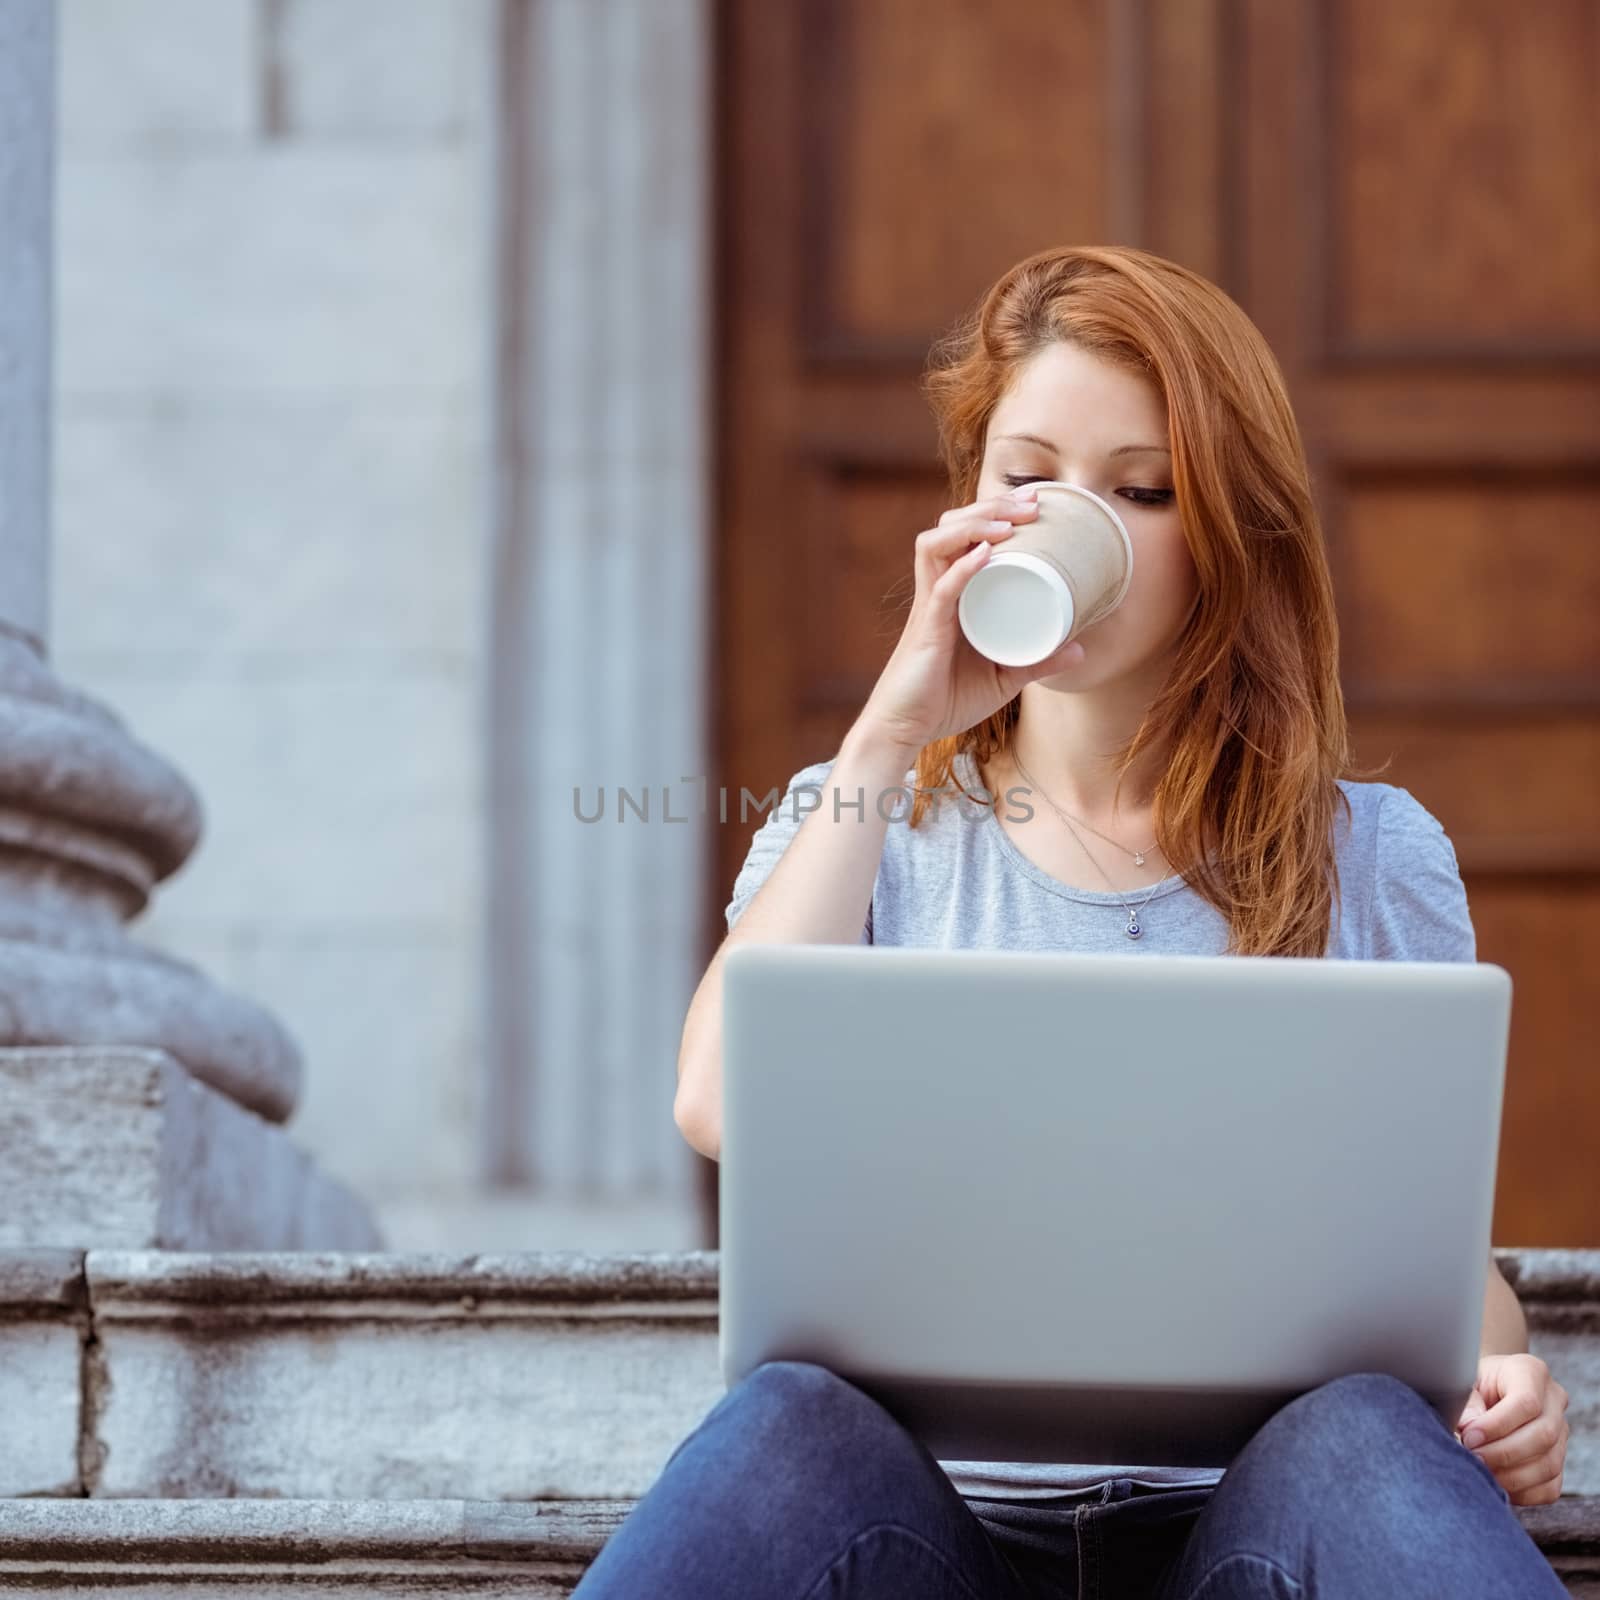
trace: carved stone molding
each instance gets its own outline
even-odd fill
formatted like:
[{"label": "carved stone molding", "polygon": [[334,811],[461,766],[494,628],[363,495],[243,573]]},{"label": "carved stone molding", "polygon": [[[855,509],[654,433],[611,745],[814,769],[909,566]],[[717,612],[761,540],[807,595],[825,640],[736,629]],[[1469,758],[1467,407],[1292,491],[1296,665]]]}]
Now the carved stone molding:
[{"label": "carved stone molding", "polygon": [[175,768],[132,736],[109,709],[60,683],[26,643],[0,634],[0,1046],[132,1044],[164,1049],[199,1079],[270,1120],[287,1120],[299,1097],[303,1065],[297,1044],[270,1013],[247,999],[226,993],[191,964],[132,941],[122,926],[144,908],[155,884],[181,867],[201,837],[202,811],[195,791]]}]

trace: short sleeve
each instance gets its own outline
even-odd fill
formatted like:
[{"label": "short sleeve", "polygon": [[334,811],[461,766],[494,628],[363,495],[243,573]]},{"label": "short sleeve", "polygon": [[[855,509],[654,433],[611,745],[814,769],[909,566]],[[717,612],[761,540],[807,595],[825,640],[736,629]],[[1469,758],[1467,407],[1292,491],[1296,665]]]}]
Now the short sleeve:
[{"label": "short sleeve", "polygon": [[1371,925],[1373,959],[1474,962],[1477,958],[1475,933],[1454,848],[1442,825],[1404,788],[1391,788],[1382,796],[1378,809]]},{"label": "short sleeve", "polygon": [[[750,901],[770,874],[807,815],[817,808],[821,797],[821,788],[834,764],[831,759],[806,766],[791,777],[781,799],[774,804],[753,836],[744,861],[737,876],[724,914],[730,931]],[[872,943],[872,913],[870,903],[859,943]]]}]

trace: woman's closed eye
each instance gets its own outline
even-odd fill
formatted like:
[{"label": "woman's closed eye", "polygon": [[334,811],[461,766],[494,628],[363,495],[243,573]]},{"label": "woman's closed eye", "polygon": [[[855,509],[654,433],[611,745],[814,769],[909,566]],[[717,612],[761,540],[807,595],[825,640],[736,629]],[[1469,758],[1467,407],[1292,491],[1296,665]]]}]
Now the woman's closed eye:
[{"label": "woman's closed eye", "polygon": [[[1157,509],[1169,504],[1174,500],[1175,490],[1131,486],[1125,486],[1115,491],[1138,505]],[[1030,482],[1047,481],[1042,475],[1001,474],[1002,481],[1011,489]]]}]

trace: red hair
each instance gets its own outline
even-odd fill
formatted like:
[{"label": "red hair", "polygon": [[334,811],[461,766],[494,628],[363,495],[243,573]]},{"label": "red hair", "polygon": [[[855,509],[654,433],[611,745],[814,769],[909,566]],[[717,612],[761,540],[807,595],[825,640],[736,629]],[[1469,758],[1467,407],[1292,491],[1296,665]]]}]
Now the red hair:
[{"label": "red hair", "polygon": [[[1046,249],[1007,270],[960,323],[935,345],[923,383],[934,409],[955,505],[975,499],[989,419],[1022,364],[1054,341],[1064,341],[1153,381],[1166,404],[1176,503],[1198,577],[1198,596],[1167,680],[1131,741],[1118,752],[1118,786],[1135,760],[1151,747],[1171,750],[1154,798],[1155,835],[1170,864],[1228,920],[1230,954],[1325,956],[1339,890],[1332,832],[1340,777],[1351,776],[1348,732],[1337,667],[1338,637],[1332,585],[1301,439],[1280,369],[1263,336],[1236,302],[1200,274],[1148,252],[1114,245]],[[952,781],[955,757],[965,751],[979,767],[1007,746],[1020,709],[1016,698],[974,727],[921,748],[910,824],[915,826],[930,802],[925,792]]]}]

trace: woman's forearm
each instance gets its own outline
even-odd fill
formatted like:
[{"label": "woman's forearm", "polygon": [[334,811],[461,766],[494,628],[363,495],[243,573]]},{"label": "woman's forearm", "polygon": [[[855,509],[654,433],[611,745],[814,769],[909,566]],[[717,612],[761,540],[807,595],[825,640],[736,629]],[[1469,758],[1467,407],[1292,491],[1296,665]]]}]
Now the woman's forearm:
[{"label": "woman's forearm", "polygon": [[1486,1286],[1484,1314],[1480,1347],[1480,1355],[1523,1353],[1529,1349],[1526,1318],[1515,1291],[1505,1279],[1491,1256]]},{"label": "woman's forearm", "polygon": [[893,796],[915,754],[858,725],[848,732],[820,790],[819,798],[728,935],[728,942],[858,943],[882,856],[888,823],[883,813],[904,814],[909,796]]},{"label": "woman's forearm", "polygon": [[721,968],[726,952],[739,943],[858,943],[867,917],[890,817],[904,815],[910,796],[894,796],[917,752],[880,734],[871,724],[858,723],[848,732],[820,789],[820,797],[716,952],[691,1001],[680,1048],[674,1118],[692,1146],[714,1159],[721,1147]]}]

